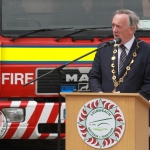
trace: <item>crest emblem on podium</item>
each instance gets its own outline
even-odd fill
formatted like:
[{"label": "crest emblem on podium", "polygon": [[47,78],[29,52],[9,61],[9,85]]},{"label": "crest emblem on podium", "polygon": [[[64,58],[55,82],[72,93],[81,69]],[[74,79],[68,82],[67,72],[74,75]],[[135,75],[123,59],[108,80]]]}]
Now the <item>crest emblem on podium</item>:
[{"label": "crest emblem on podium", "polygon": [[98,99],[94,99],[88,102],[80,109],[77,119],[77,128],[80,136],[84,141],[86,143],[92,147],[100,149],[100,148],[103,149],[111,147],[118,143],[121,138],[123,135],[125,128],[125,121],[124,116],[120,108],[113,102],[107,99],[101,98],[96,98]]}]

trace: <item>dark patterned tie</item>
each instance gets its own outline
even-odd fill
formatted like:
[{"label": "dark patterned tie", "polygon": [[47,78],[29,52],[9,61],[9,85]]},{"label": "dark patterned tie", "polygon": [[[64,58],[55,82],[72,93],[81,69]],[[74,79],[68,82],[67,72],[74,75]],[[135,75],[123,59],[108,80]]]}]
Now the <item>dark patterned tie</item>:
[{"label": "dark patterned tie", "polygon": [[125,49],[127,48],[123,45],[120,45],[120,47],[122,50],[120,57],[119,68],[119,73],[120,73],[123,66],[124,62],[126,59],[127,54]]}]

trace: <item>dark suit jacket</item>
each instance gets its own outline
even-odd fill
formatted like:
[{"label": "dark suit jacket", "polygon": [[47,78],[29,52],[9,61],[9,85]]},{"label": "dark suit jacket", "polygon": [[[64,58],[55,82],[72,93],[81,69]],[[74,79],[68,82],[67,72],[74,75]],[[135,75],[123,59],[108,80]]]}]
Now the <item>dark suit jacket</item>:
[{"label": "dark suit jacket", "polygon": [[[146,99],[150,100],[150,45],[143,41],[144,42],[139,43],[139,48],[137,51],[137,56],[134,60],[134,64],[131,64],[131,68],[124,80],[117,88],[116,90],[121,92],[122,93],[135,93],[137,92],[144,96]],[[90,86],[90,90],[93,92],[97,92],[101,91],[106,92],[111,92],[114,88],[114,86],[112,78],[112,74],[111,72],[112,68],[111,66],[112,62],[111,58],[113,54],[114,46],[108,46],[106,47],[101,49],[97,51],[97,52],[94,59],[92,69],[89,80]],[[125,62],[122,70],[119,76],[118,75],[118,55],[116,52],[115,68],[116,72],[117,80],[122,76],[126,69],[126,67],[130,62],[132,58],[132,55],[136,48],[136,40],[134,40],[128,55]],[[101,46],[105,43],[98,45]]]}]

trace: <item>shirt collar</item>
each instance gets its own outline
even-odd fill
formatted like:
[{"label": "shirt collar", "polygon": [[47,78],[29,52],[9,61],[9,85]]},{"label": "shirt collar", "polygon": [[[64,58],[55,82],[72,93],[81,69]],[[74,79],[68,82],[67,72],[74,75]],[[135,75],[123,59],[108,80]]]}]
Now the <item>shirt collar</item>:
[{"label": "shirt collar", "polygon": [[124,45],[128,51],[129,50],[130,50],[135,38],[135,36],[133,36],[131,40],[124,44]]}]

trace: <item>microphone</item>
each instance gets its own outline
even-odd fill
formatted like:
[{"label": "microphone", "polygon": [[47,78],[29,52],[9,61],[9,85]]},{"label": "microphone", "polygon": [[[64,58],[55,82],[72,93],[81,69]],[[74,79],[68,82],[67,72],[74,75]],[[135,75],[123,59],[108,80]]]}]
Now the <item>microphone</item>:
[{"label": "microphone", "polygon": [[120,44],[122,40],[120,38],[116,38],[116,39],[108,41],[107,43],[106,41],[106,45],[110,46],[116,44]]}]

